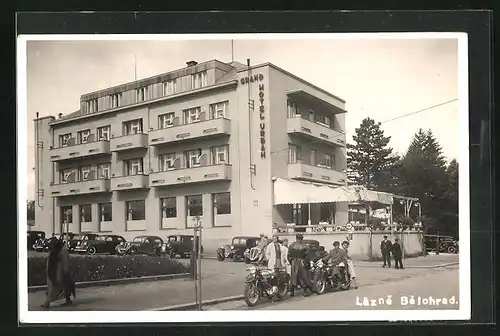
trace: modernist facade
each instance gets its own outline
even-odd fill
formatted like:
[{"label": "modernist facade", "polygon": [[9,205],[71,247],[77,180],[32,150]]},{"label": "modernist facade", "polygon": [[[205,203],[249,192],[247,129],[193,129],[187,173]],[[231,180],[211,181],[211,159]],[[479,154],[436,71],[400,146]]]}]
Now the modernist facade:
[{"label": "modernist facade", "polygon": [[273,225],[292,221],[299,224],[322,221],[345,224],[347,220],[347,206],[327,204],[273,206],[273,177],[307,180],[334,185],[346,185],[345,101],[269,63],[249,66],[237,62],[227,63],[213,60],[203,63],[187,62],[187,67],[167,73],[84,95],[80,99],[80,110],[59,118],[47,117],[35,120],[36,144],[36,185],[37,191],[36,228],[49,234],[65,231],[67,225],[70,232],[112,232],[128,239],[144,234],[165,236],[178,233],[190,233],[197,217],[201,216],[204,247],[212,249],[236,235],[271,234]]}]

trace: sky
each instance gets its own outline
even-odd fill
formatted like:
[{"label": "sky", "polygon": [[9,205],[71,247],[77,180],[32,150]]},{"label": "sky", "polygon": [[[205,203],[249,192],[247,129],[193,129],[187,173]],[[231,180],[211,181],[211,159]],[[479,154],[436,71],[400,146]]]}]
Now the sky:
[{"label": "sky", "polygon": [[[234,39],[234,60],[245,64],[248,57],[252,64],[270,62],[345,100],[347,109],[346,124],[347,140],[351,142],[354,131],[365,117],[369,117],[381,122],[385,135],[392,137],[389,145],[397,153],[404,153],[417,129],[431,129],[441,146],[446,160],[459,159],[459,105],[457,101],[416,114],[384,123],[388,120],[458,98],[458,39],[285,39],[259,40]],[[74,112],[79,109],[80,95],[134,80],[134,54],[136,61],[137,79],[143,78],[185,67],[185,62],[191,60],[202,62],[215,59],[225,62],[232,61],[231,40],[172,40],[152,41],[27,41],[28,173],[28,199],[35,199],[34,151],[35,145],[33,120],[38,111],[40,117]]]}]

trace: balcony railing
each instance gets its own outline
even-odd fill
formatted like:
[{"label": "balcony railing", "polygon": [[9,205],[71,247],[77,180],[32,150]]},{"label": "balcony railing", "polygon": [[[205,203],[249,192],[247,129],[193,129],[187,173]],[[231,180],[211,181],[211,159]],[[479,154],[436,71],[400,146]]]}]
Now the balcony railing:
[{"label": "balcony railing", "polygon": [[52,197],[57,197],[74,195],[91,194],[97,193],[110,192],[110,179],[95,179],[93,180],[89,180],[56,184],[52,184],[50,187],[50,193]]},{"label": "balcony railing", "polygon": [[117,152],[122,151],[139,148],[144,148],[148,147],[148,134],[142,133],[138,133],[136,134],[132,134],[121,136],[111,138],[110,142],[111,152]]},{"label": "balcony railing", "polygon": [[321,166],[315,165],[311,165],[303,163],[298,162],[296,163],[288,163],[288,177],[293,179],[306,180],[325,183],[341,185],[346,185],[347,181],[347,176],[345,172],[343,172]]},{"label": "balcony railing", "polygon": [[301,134],[321,141],[330,144],[343,147],[346,145],[346,137],[345,133],[331,128],[326,125],[322,124],[318,122],[313,122],[309,120],[305,119],[300,116],[289,118],[287,120],[287,132],[290,134]]},{"label": "balcony railing", "polygon": [[201,120],[187,124],[179,125],[174,124],[173,126],[155,130],[150,130],[149,135],[149,145],[153,146],[176,142],[189,139],[204,138],[231,134],[231,120],[224,118],[216,118],[218,119]]},{"label": "balcony railing", "polygon": [[202,165],[195,167],[174,169],[163,171],[150,173],[149,178],[150,187],[158,187],[191,183],[196,183],[214,181],[227,181],[231,180],[231,165],[227,164],[219,164],[217,165]]},{"label": "balcony railing", "polygon": [[148,175],[140,174],[135,175],[121,176],[113,176],[111,179],[111,190],[114,191],[125,190],[140,189],[144,189],[149,187],[149,180]]},{"label": "balcony railing", "polygon": [[52,162],[91,156],[106,154],[110,154],[110,142],[106,140],[100,140],[96,141],[90,141],[85,143],[77,144],[69,144],[71,145],[55,148],[51,148],[49,152],[50,158]]}]

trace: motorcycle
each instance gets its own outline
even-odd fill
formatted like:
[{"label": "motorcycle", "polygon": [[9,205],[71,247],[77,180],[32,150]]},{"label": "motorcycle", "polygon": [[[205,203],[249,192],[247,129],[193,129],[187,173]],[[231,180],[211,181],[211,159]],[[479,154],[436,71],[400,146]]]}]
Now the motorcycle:
[{"label": "motorcycle", "polygon": [[264,252],[257,246],[255,246],[250,249],[246,249],[244,252],[244,259],[246,264],[255,263],[261,260],[262,256]]},{"label": "motorcycle", "polygon": [[288,292],[290,280],[290,276],[285,272],[278,271],[277,272],[253,265],[247,268],[248,273],[245,278],[245,284],[244,295],[246,304],[250,307],[256,306],[261,298],[265,296],[271,299],[275,298],[282,299],[286,294]]},{"label": "motorcycle", "polygon": [[217,249],[217,257],[218,261],[223,261],[228,258],[232,258],[233,256],[233,250],[232,252],[233,247],[228,245],[224,246],[222,246]]},{"label": "motorcycle", "polygon": [[314,273],[313,282],[318,295],[325,293],[327,289],[342,290],[344,291],[349,289],[351,284],[351,280],[349,272],[344,261],[338,265],[334,267],[330,267],[324,264],[321,259],[316,262],[312,268]]}]

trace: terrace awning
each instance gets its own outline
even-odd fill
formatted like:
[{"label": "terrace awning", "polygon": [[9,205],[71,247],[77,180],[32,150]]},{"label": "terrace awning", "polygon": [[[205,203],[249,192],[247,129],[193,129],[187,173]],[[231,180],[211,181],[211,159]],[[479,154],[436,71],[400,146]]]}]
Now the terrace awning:
[{"label": "terrace awning", "polygon": [[326,203],[334,203],[345,202],[349,203],[362,202],[376,202],[384,204],[393,204],[393,200],[391,194],[377,192],[368,190],[358,189],[352,187],[336,186],[325,184],[280,178],[276,178],[273,183],[274,185],[274,205],[291,204]]}]

